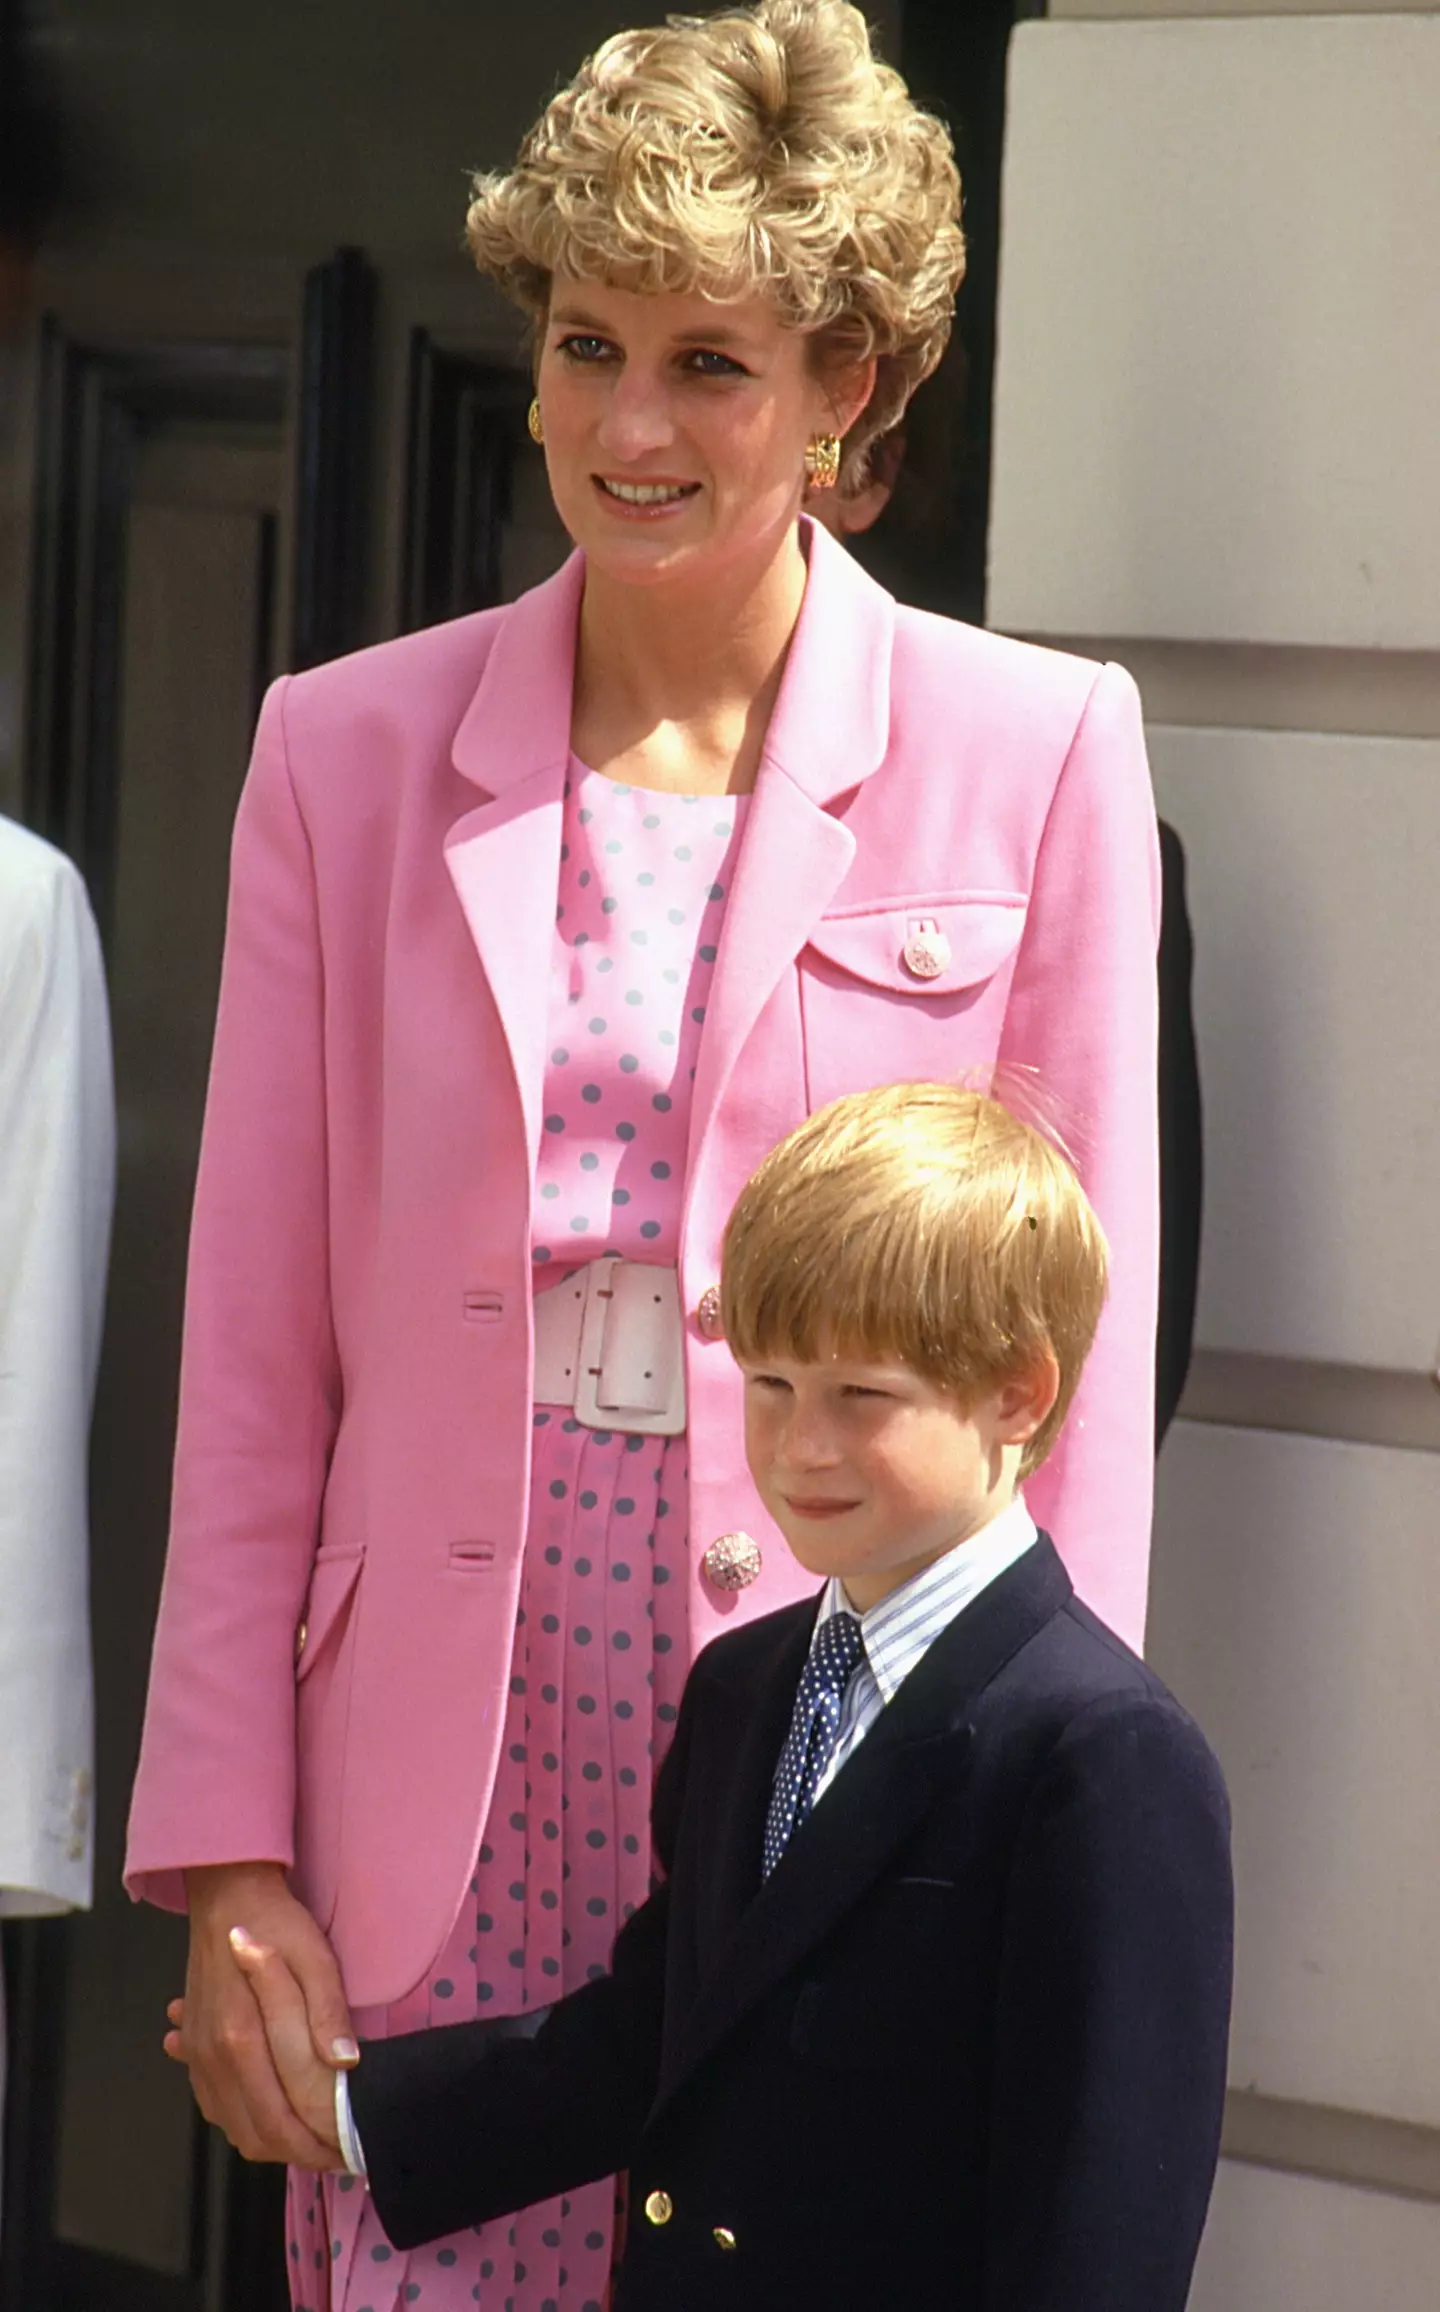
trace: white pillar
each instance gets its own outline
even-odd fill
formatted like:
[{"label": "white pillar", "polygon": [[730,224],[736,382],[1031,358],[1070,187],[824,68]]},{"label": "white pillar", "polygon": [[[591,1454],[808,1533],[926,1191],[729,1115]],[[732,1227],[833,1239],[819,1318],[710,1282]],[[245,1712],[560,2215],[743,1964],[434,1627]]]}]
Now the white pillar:
[{"label": "white pillar", "polygon": [[1195,2312],[1431,2312],[1440,2298],[1440,1821],[1440,1387],[1440,903],[1440,25],[1433,10],[1259,11],[1062,0],[1012,44],[1003,211],[989,612],[993,625],[1129,663],[1145,693],[1159,801],[1188,848],[1206,1126],[1206,1223],[1195,1375],[1162,1463],[1151,1618],[1151,1654],[1217,1742],[1236,1802],[1239,1964],[1227,2150],[1194,2298]]}]

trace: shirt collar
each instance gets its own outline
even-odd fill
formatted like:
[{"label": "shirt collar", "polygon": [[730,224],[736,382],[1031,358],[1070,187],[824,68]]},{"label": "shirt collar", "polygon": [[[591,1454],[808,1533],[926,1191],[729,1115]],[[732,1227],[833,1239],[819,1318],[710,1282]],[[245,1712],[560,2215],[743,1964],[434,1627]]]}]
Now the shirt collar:
[{"label": "shirt collar", "polygon": [[816,1633],[833,1614],[844,1611],[859,1620],[866,1658],[883,1699],[887,1704],[945,1626],[1034,1544],[1038,1530],[1020,1496],[971,1539],[945,1553],[863,1614],[857,1614],[847,1599],[839,1576],[830,1576],[822,1593],[815,1626]]}]

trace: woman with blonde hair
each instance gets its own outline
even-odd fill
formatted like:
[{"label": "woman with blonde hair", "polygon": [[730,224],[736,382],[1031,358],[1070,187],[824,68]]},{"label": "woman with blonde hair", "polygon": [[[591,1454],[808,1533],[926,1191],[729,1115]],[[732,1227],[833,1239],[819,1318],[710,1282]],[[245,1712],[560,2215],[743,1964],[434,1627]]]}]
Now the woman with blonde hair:
[{"label": "woman with blonde hair", "polygon": [[[130,1886],[191,1915],[187,2002],[168,2049],[189,2066],[202,2107],[247,2154],[325,2163],[283,2096],[228,1935],[238,1926],[282,1953],[327,2061],[353,2061],[353,2037],[487,2013],[524,2018],[598,1969],[648,1883],[648,1797],[690,1659],[710,1634],[802,1593],[744,1471],[736,1376],[719,1333],[719,1242],[734,1195],[769,1146],[831,1097],[889,1081],[994,1071],[1035,1080],[1069,1141],[1114,1247],[1113,1293],[1084,1389],[1031,1499],[1096,1607],[1138,1636],[1148,1536],[1154,1259],[1154,832],[1137,703],[1128,677],[897,607],[800,510],[806,485],[848,489],[944,346],[963,257],[950,141],[871,51],[863,18],[842,0],[767,0],[609,40],[545,110],[509,174],[478,181],[469,222],[475,259],[535,320],[537,391],[530,422],[576,554],[520,601],[277,683],[265,704],[236,835],[225,967],[193,1238],[172,1541],[131,1835]],[[608,2181],[411,2256],[395,2253],[351,2177],[295,2175],[289,2248],[296,2306],[599,2312],[613,2262],[615,2187]]]}]

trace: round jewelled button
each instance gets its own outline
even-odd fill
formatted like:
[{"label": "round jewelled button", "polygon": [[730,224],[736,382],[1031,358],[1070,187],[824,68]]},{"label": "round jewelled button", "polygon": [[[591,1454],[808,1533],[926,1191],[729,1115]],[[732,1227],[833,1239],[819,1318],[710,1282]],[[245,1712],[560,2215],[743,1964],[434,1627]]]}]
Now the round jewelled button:
[{"label": "round jewelled button", "polygon": [[931,980],[943,973],[951,963],[952,951],[948,938],[936,925],[920,926],[910,935],[902,951],[902,961],[914,977]]},{"label": "round jewelled button", "polygon": [[669,2193],[662,2189],[656,2189],[647,2196],[643,2207],[647,2218],[653,2225],[661,2226],[669,2222],[674,2212],[674,2203]]},{"label": "round jewelled button", "polygon": [[736,1532],[723,1535],[708,1547],[702,1559],[703,1570],[713,1586],[723,1591],[738,1591],[751,1585],[759,1576],[762,1566],[760,1546],[746,1533]]}]

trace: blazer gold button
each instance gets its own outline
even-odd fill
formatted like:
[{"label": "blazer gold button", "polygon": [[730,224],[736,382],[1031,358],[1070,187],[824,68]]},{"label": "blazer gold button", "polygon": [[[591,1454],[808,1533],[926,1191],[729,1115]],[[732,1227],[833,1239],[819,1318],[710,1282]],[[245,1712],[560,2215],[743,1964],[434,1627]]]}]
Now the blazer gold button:
[{"label": "blazer gold button", "polygon": [[297,1662],[303,1656],[308,1640],[308,1626],[303,1620],[298,1626],[296,1633],[295,1649]]},{"label": "blazer gold button", "polygon": [[762,1556],[758,1545],[747,1533],[735,1532],[720,1536],[705,1551],[702,1560],[703,1570],[713,1586],[722,1591],[737,1591],[752,1585],[762,1570]]},{"label": "blazer gold button", "polygon": [[662,2226],[670,2221],[674,2211],[674,2204],[670,2195],[664,2189],[656,2189],[649,2194],[644,2203],[644,2211],[647,2218],[653,2225]]},{"label": "blazer gold button", "polygon": [[722,1336],[721,1307],[721,1295],[717,1285],[711,1284],[701,1294],[695,1313],[697,1327],[707,1339],[716,1340]]},{"label": "blazer gold button", "polygon": [[902,961],[913,976],[923,979],[932,979],[942,974],[952,961],[952,949],[947,936],[933,920],[921,920],[912,931],[902,950]]},{"label": "blazer gold button", "polygon": [[733,2232],[727,2227],[720,2226],[714,2228],[713,2235],[715,2241],[722,2250],[734,2250],[737,2246],[737,2241]]}]

